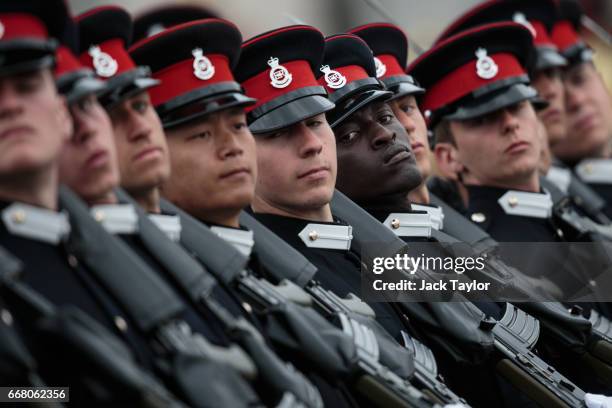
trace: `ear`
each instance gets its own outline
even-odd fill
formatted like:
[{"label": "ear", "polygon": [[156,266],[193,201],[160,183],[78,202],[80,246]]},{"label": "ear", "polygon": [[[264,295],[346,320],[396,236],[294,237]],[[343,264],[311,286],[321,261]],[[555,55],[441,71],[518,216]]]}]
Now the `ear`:
[{"label": "ear", "polygon": [[464,168],[463,164],[458,159],[458,152],[455,146],[450,143],[442,142],[438,142],[434,147],[434,154],[438,170],[444,178],[450,179],[455,181],[459,181],[459,174],[463,172]]},{"label": "ear", "polygon": [[58,95],[57,108],[57,119],[63,142],[67,142],[71,138],[74,131],[73,123],[72,119],[67,102],[66,98],[62,95]]}]

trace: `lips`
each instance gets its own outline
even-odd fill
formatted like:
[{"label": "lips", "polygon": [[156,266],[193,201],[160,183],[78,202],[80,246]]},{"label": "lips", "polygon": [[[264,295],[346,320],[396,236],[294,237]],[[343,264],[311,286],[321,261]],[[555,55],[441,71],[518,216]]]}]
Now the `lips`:
[{"label": "lips", "polygon": [[0,140],[10,139],[9,138],[22,136],[30,133],[34,130],[31,127],[27,126],[15,126],[0,132]]},{"label": "lips", "polygon": [[218,176],[222,179],[228,178],[239,175],[244,174],[251,174],[250,168],[246,167],[238,167],[240,168],[235,168],[231,170],[227,171]]},{"label": "lips", "polygon": [[403,145],[396,144],[389,147],[385,153],[383,160],[385,165],[391,165],[396,164],[413,156],[410,150],[407,146]]},{"label": "lips", "polygon": [[524,150],[530,146],[530,143],[529,143],[525,141],[517,141],[508,146],[505,150],[505,153],[517,153]]},{"label": "lips", "polygon": [[596,121],[596,115],[594,114],[587,114],[589,115],[585,115],[574,122],[574,128],[581,131],[590,129],[591,128],[595,125]]},{"label": "lips", "polygon": [[416,143],[411,144],[411,150],[415,153],[418,151],[423,149],[424,147],[424,145],[423,144],[419,142],[414,142]]},{"label": "lips", "polygon": [[329,166],[317,166],[299,174],[298,175],[298,179],[302,179],[308,177],[317,175],[325,172],[329,172],[330,169]]},{"label": "lips", "polygon": [[103,149],[98,149],[91,154],[88,158],[85,163],[85,167],[89,169],[90,168],[95,168],[103,165],[107,163],[108,159],[108,152]]},{"label": "lips", "polygon": [[552,108],[554,109],[549,109],[545,111],[542,115],[542,120],[546,120],[546,121],[559,119],[561,115],[561,111],[560,109]]},{"label": "lips", "polygon": [[142,150],[133,156],[133,161],[137,161],[146,157],[151,154],[155,153],[156,152],[160,152],[160,154],[162,150],[160,147],[154,146],[150,146]]}]

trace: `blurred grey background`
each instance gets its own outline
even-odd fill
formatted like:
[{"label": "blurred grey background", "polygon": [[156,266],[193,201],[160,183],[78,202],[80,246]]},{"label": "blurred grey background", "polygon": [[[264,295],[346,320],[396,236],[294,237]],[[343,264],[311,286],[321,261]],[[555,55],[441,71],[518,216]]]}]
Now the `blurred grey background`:
[{"label": "blurred grey background", "polygon": [[[212,10],[237,24],[240,28],[245,39],[274,28],[299,22],[315,26],[327,35],[334,34],[363,23],[388,20],[362,0],[183,0],[147,1],[141,0],[69,0],[73,13],[77,14],[96,6],[111,4],[123,6],[135,15],[143,11],[160,5],[177,4],[199,4]],[[367,0],[379,3],[409,35],[411,39],[427,49],[441,30],[464,11],[482,0]]]},{"label": "blurred grey background", "polygon": [[[408,35],[411,42],[415,42],[424,49],[428,49],[440,32],[465,11],[484,0],[67,0],[75,15],[94,7],[111,4],[123,6],[135,16],[142,12],[162,5],[183,4],[194,4],[204,6],[219,15],[236,23],[241,30],[245,40],[270,29],[292,24],[303,23],[315,26],[327,35],[338,33],[360,24],[379,21],[391,21],[401,26]],[[612,0],[580,0],[587,14],[610,32],[612,31]],[[596,50],[596,62],[603,74],[609,88],[612,89],[612,49],[609,45],[601,43],[596,36],[585,33],[589,42]],[[409,61],[417,56],[411,47]],[[383,13],[370,5],[373,3],[380,5]],[[386,18],[384,13],[393,19]]]}]

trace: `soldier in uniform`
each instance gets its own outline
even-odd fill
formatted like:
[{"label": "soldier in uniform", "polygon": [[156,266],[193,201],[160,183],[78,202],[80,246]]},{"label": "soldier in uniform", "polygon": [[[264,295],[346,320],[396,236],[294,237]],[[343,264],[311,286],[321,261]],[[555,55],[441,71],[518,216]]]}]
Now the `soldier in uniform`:
[{"label": "soldier in uniform", "polygon": [[[68,190],[62,189],[58,197],[59,154],[63,144],[71,137],[72,125],[64,100],[57,92],[53,78],[54,57],[57,43],[51,36],[64,40],[63,35],[71,32],[70,18],[63,1],[27,2],[4,2],[0,8],[2,60],[2,170],[2,224],[0,228],[0,242],[23,262],[22,279],[11,282],[4,281],[3,296],[15,317],[15,323],[39,364],[41,374],[48,384],[71,384],[71,401],[76,403],[127,404],[175,404],[159,382],[142,369],[153,372],[157,358],[163,358],[151,343],[145,330],[135,322],[139,320],[127,297],[118,296],[108,285],[115,271],[138,275],[143,270],[125,251],[125,247],[83,216],[83,204]],[[82,78],[80,85],[92,91],[99,85],[90,78]],[[175,308],[174,299],[167,299],[170,307]],[[146,393],[152,398],[144,403]],[[91,237],[97,241],[92,246]]]},{"label": "soldier in uniform", "polygon": [[420,185],[409,192],[408,197],[411,202],[429,204],[430,198],[426,182],[432,176],[433,170],[431,151],[425,122],[417,103],[417,99],[424,91],[412,77],[405,74],[406,64],[408,57],[408,38],[400,28],[389,23],[374,23],[355,27],[347,32],[358,36],[366,42],[374,54],[377,68],[376,77],[383,82],[388,90],[393,92],[393,96],[387,102],[392,109],[395,116],[404,128],[410,141],[411,149],[414,155],[422,177],[422,181]]},{"label": "soldier in uniform", "polygon": [[530,71],[531,84],[538,92],[540,97],[548,102],[548,106],[538,111],[538,116],[545,126],[549,144],[554,145],[565,138],[566,129],[564,103],[563,85],[561,81],[561,70],[567,63],[564,57],[560,55],[556,46],[552,41],[549,35],[557,15],[556,3],[552,0],[533,2],[520,0],[508,1],[491,0],[478,5],[465,13],[452,23],[437,37],[436,44],[460,32],[483,24],[501,21],[513,21],[523,25],[529,29],[532,34],[536,53],[535,62]]},{"label": "soldier in uniform", "polygon": [[605,201],[604,211],[608,218],[612,218],[612,188],[610,183],[612,147],[612,100],[600,74],[592,61],[593,52],[578,33],[582,11],[578,3],[570,0],[559,2],[560,15],[551,32],[551,37],[569,63],[563,74],[563,81],[565,89],[567,124],[567,138],[553,149],[553,153],[571,168],[577,176],[595,190]]}]

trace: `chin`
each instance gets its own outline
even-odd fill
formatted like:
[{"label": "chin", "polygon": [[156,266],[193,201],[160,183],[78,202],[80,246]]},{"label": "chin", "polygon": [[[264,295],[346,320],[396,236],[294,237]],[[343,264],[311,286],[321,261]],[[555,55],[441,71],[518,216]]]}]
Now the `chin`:
[{"label": "chin", "polygon": [[332,198],[334,192],[333,188],[321,188],[315,191],[311,191],[304,195],[304,198],[301,202],[297,203],[297,206],[307,207],[310,209],[317,209],[329,204]]},{"label": "chin", "polygon": [[26,151],[21,154],[17,154],[7,157],[10,157],[7,164],[3,164],[0,173],[5,174],[11,174],[25,172],[43,168],[54,162],[53,158],[42,157],[36,154],[32,154]]},{"label": "chin", "polygon": [[222,206],[224,208],[244,208],[250,205],[252,201],[254,196],[253,189],[245,189],[247,188],[237,191],[233,191],[228,194],[223,194],[226,198]]}]

